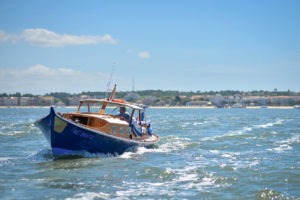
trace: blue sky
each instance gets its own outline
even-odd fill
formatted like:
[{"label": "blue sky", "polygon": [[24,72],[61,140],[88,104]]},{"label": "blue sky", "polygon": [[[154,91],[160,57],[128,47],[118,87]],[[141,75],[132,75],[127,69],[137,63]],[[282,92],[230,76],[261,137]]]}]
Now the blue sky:
[{"label": "blue sky", "polygon": [[0,0],[0,93],[23,93],[44,94],[50,92],[66,92],[77,93],[83,91],[106,91],[113,64],[114,68],[112,83],[118,83],[118,90],[127,91],[132,89],[133,79],[135,84],[135,90],[155,89],[188,91],[233,90],[249,91],[254,90],[285,90],[300,91],[300,1],[282,0],[247,1],[237,0],[193,0],[140,1],[136,0],[108,1],[100,0],[90,1],[68,0],[58,1],[30,0],[26,1],[10,0]]}]

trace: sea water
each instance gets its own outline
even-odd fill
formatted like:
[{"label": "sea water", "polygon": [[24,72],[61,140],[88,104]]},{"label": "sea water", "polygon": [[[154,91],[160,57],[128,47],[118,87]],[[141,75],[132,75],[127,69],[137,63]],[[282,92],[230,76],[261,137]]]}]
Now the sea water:
[{"label": "sea water", "polygon": [[[89,154],[79,158],[54,159],[51,153],[49,145],[39,129],[34,126],[33,122],[50,112],[48,108],[1,108],[0,113],[0,199],[150,199],[300,199],[300,109],[176,109],[168,108],[156,109],[152,108],[148,109],[147,119],[151,119],[153,129],[160,137],[160,142],[151,149],[138,148],[133,152],[127,152],[121,155]],[[75,109],[56,108],[61,112],[74,110]]]}]

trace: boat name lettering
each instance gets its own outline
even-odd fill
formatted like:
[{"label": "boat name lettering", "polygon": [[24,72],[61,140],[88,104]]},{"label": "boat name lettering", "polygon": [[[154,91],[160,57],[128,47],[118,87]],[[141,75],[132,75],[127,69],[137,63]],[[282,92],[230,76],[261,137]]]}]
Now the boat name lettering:
[{"label": "boat name lettering", "polygon": [[70,132],[72,132],[72,134],[79,136],[83,138],[92,139],[94,138],[94,136],[89,134],[77,129],[74,129]]}]

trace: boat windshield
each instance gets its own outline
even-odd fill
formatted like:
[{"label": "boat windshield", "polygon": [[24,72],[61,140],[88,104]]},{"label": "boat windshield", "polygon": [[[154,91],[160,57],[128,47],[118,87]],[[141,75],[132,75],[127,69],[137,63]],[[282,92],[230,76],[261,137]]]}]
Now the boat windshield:
[{"label": "boat windshield", "polygon": [[130,116],[133,110],[133,109],[129,107],[119,106],[121,105],[116,105],[112,106],[110,104],[105,110],[104,114],[112,115],[116,116],[120,114],[122,112],[121,110],[125,108],[125,114],[126,114]]},{"label": "boat windshield", "polygon": [[125,109],[125,113],[129,115],[130,116],[134,109],[125,105],[121,104],[111,103],[95,101],[82,101],[79,106],[77,112],[84,113],[93,113],[98,114],[102,108],[104,103],[105,105],[106,103],[103,115],[104,114],[116,116],[120,114],[120,111]]},{"label": "boat windshield", "polygon": [[98,113],[102,106],[102,104],[100,103],[83,102],[82,102],[79,107],[77,111],[83,113],[89,112],[94,113]]}]

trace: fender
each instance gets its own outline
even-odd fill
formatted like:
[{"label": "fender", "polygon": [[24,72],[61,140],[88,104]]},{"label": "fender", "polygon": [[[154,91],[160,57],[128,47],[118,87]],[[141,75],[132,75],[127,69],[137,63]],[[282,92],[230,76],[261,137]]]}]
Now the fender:
[{"label": "fender", "polygon": [[113,102],[122,103],[126,103],[126,101],[121,99],[112,99]]}]

